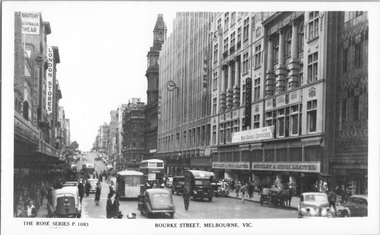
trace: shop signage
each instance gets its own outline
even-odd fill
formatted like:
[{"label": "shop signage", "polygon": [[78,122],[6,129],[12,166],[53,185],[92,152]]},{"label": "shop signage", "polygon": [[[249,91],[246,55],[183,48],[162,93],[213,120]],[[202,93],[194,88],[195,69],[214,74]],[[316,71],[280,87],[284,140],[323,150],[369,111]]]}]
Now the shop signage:
[{"label": "shop signage", "polygon": [[149,150],[149,153],[156,153],[158,151],[156,149],[153,149]]},{"label": "shop signage", "polygon": [[39,139],[39,134],[37,130],[31,126],[25,123],[23,123],[22,118],[19,117],[20,115],[16,113],[15,112],[14,123],[15,127],[15,131],[17,131],[23,135],[23,137],[27,137],[29,138],[36,143],[38,143]]},{"label": "shop signage", "polygon": [[155,180],[156,178],[156,174],[154,173],[149,173],[148,176],[148,180]]},{"label": "shop signage", "polygon": [[47,90],[46,97],[46,111],[49,116],[52,112],[53,108],[53,84],[54,58],[53,59],[54,55],[53,48],[50,46],[48,46],[47,53],[47,66],[48,64],[47,73],[47,77],[46,92]]},{"label": "shop signage", "polygon": [[23,12],[21,13],[22,29],[22,33],[25,34],[30,34],[39,35],[40,33],[40,13],[36,12]]},{"label": "shop signage", "polygon": [[229,169],[244,170],[248,170],[250,169],[250,165],[249,162],[213,162],[212,164],[212,168],[219,169]]},{"label": "shop signage", "polygon": [[268,139],[273,139],[273,134],[274,126],[269,126],[267,127],[261,128],[248,130],[240,132],[234,132],[232,136],[232,143],[237,143],[254,141]]},{"label": "shop signage", "polygon": [[252,162],[252,170],[267,171],[278,171],[297,172],[318,173],[320,172],[320,162],[309,162],[289,163],[258,163]]}]

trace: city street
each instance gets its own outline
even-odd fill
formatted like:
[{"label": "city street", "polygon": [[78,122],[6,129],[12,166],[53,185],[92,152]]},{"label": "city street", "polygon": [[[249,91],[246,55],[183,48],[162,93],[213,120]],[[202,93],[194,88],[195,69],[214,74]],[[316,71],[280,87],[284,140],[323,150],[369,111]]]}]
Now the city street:
[{"label": "city street", "polygon": [[[286,209],[269,207],[262,207],[259,203],[247,200],[243,204],[241,200],[230,197],[223,197],[213,198],[213,202],[208,202],[208,200],[199,201],[199,200],[190,202],[189,210],[185,212],[182,195],[173,195],[173,198],[176,209],[174,219],[237,219],[260,218],[297,218],[297,211],[293,209]],[[82,204],[82,219],[97,218],[106,219],[106,206],[107,196],[109,192],[109,185],[103,181],[102,186],[100,205],[96,207],[94,200],[95,194],[90,194],[89,197],[84,197]],[[137,210],[138,203],[136,199],[122,199],[120,202],[120,209],[124,215],[123,219],[127,219],[126,216],[130,213],[135,213],[137,219],[148,219]],[[95,163],[96,171],[100,172],[106,169],[106,165],[101,161],[95,161],[97,154],[95,153],[88,153],[84,156],[87,158],[87,163]],[[82,158],[77,164],[79,170],[83,162]],[[153,218],[169,218],[169,216],[156,217]]]}]

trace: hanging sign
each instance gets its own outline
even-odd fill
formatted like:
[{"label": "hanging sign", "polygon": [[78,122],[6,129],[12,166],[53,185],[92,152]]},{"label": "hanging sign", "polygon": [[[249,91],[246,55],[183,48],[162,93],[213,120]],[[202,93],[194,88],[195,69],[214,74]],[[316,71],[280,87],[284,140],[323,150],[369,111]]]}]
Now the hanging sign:
[{"label": "hanging sign", "polygon": [[46,87],[46,111],[49,116],[52,112],[53,108],[53,81],[54,61],[54,57],[53,48],[50,46],[48,46],[47,51],[47,66]]},{"label": "hanging sign", "polygon": [[39,35],[40,33],[40,13],[36,12],[21,12],[22,29],[22,33],[25,34],[30,34]]}]

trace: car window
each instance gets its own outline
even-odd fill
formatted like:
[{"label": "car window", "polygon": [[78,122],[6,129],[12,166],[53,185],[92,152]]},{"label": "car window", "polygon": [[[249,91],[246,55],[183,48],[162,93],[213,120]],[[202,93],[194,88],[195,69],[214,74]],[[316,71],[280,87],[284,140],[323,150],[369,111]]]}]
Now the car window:
[{"label": "car window", "polygon": [[351,199],[351,203],[354,204],[359,204],[359,198],[355,197],[352,197]]},{"label": "car window", "polygon": [[304,201],[308,201],[308,202],[312,201],[321,202],[327,202],[327,196],[323,195],[305,195]]},{"label": "car window", "polygon": [[367,201],[365,199],[361,198],[359,200],[359,204],[362,205],[367,205]]}]

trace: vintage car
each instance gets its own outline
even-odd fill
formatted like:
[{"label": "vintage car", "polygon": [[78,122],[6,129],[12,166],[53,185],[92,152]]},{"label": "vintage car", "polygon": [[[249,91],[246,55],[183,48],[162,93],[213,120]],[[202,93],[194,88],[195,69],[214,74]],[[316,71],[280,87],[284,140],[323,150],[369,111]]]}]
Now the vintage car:
[{"label": "vintage car", "polygon": [[144,215],[148,217],[155,215],[167,214],[171,217],[169,218],[174,218],[175,209],[175,205],[174,205],[172,196],[171,191],[167,189],[157,188],[153,188],[151,189],[147,189],[144,193],[143,195],[139,195],[138,200],[138,210]]},{"label": "vintage car", "polygon": [[92,192],[95,193],[96,191],[96,187],[98,180],[99,179],[88,179],[89,182],[91,186],[89,191],[90,191],[91,194]]},{"label": "vintage car", "polygon": [[81,205],[78,190],[78,188],[74,186],[67,186],[60,189],[53,190],[52,195],[52,202],[53,212],[55,217],[73,217],[80,218],[82,210],[81,209]]},{"label": "vintage car", "polygon": [[341,216],[344,217],[364,217],[368,216],[368,196],[366,195],[353,195],[348,198],[347,202],[346,202],[342,204],[343,208],[341,211]]},{"label": "vintage car", "polygon": [[329,217],[330,213],[328,198],[326,193],[314,192],[305,192],[307,193],[302,193],[300,197],[300,201],[298,207],[298,218],[304,218],[325,217]]},{"label": "vintage car", "polygon": [[171,190],[172,192],[172,194],[177,194],[177,195],[181,193],[181,194],[183,193],[184,183],[184,176],[174,176],[173,178]]}]

